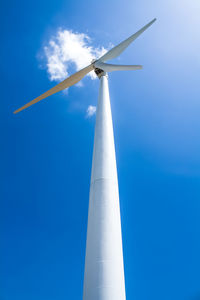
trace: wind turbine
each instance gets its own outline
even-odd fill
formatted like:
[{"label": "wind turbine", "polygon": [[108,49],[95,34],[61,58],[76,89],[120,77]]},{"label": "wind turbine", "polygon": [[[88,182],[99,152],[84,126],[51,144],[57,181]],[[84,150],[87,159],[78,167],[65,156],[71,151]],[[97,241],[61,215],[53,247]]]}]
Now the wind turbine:
[{"label": "wind turbine", "polygon": [[90,65],[72,75],[57,85],[14,112],[15,114],[45,98],[69,87],[75,84],[91,71],[94,70],[100,80],[99,96],[97,108],[93,156],[90,192],[86,249],[83,300],[126,300],[125,292],[124,273],[121,230],[121,226],[119,200],[118,185],[112,120],[108,84],[108,79],[107,72],[126,70],[137,70],[143,67],[140,65],[117,65],[104,63],[107,61],[117,57],[138,37],[151,25],[157,20],[153,19],[152,21],[98,59],[93,61]]}]

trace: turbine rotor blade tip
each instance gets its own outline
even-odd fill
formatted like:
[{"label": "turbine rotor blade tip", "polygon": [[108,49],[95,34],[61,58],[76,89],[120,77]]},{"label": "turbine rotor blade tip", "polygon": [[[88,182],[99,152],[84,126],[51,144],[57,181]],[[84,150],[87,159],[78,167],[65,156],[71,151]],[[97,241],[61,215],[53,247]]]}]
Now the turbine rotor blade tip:
[{"label": "turbine rotor blade tip", "polygon": [[156,21],[156,18],[154,18],[154,19],[144,26],[139,30],[135,33],[130,36],[130,37],[123,41],[121,43],[114,47],[106,53],[101,57],[99,58],[99,62],[100,61],[104,62],[112,59],[115,58],[121,54],[133,41],[137,38],[148,28]]},{"label": "turbine rotor blade tip", "polygon": [[77,83],[78,82],[86,75],[91,71],[94,69],[93,64],[90,64],[90,65],[84,68],[73,74],[55,86],[46,92],[42,94],[38,97],[29,102],[20,108],[13,112],[15,114],[23,110],[40,101],[52,95],[69,87]]}]

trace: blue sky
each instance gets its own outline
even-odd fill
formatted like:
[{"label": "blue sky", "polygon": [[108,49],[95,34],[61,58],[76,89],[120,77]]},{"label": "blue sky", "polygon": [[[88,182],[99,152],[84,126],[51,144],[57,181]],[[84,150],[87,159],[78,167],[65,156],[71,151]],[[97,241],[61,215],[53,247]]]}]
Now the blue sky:
[{"label": "blue sky", "polygon": [[199,0],[139,1],[61,1],[15,1],[1,2],[1,107],[0,111],[1,145],[0,149],[1,165],[1,184],[0,220],[1,240],[0,298],[4,300],[47,300],[82,299],[82,293],[88,202],[95,117],[86,118],[87,107],[96,105],[98,93],[98,80],[84,79],[81,87],[72,87],[65,93],[59,93],[17,115],[11,114],[14,110],[54,85],[50,80],[46,69],[43,49],[60,28],[90,35],[92,47],[115,45],[157,16],[157,22],[127,49],[116,62],[127,64],[143,64],[145,69],[135,72],[117,72],[109,75],[110,90],[118,170],[127,299],[144,300],[179,300],[200,299],[200,117],[200,86],[199,82],[200,66],[200,20],[199,16],[200,4]]}]

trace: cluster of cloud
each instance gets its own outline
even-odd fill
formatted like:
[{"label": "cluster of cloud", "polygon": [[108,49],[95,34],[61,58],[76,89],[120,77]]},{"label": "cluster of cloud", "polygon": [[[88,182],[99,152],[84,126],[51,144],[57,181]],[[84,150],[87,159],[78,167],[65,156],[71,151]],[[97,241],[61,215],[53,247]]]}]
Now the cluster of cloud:
[{"label": "cluster of cloud", "polygon": [[96,112],[96,106],[89,105],[86,112],[86,117],[89,118],[95,114]]},{"label": "cluster of cloud", "polygon": [[[59,81],[64,79],[69,76],[70,70],[71,66],[75,72],[81,69],[90,64],[92,60],[102,56],[107,50],[103,47],[99,48],[99,47],[95,48],[90,45],[91,40],[89,36],[83,33],[79,33],[64,29],[66,30],[59,29],[55,36],[51,38],[47,45],[44,47],[44,51],[46,62],[46,66],[50,81]],[[86,117],[89,118],[96,113],[96,106],[89,105],[86,111]],[[93,70],[88,75],[92,79],[97,78]],[[80,83],[77,85],[82,86],[82,84]]]},{"label": "cluster of cloud", "polygon": [[[76,72],[77,71],[91,63],[92,60],[101,56],[107,51],[104,47],[98,48],[92,47],[90,44],[91,38],[90,40],[89,36],[83,33],[77,33],[70,30],[66,30],[59,29],[56,35],[50,39],[49,43],[44,47],[44,51],[46,59],[47,72],[51,81],[56,80],[56,81],[65,79],[69,75],[69,71],[70,67],[74,67]],[[92,78],[90,79],[95,79],[97,77],[93,71],[88,74]]]}]

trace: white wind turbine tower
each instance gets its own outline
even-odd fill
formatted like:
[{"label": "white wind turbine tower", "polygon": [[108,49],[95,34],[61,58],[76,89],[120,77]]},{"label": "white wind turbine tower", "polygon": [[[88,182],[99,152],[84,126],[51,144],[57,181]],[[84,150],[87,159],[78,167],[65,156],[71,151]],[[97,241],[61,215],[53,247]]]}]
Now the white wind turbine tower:
[{"label": "white wind turbine tower", "polygon": [[17,110],[13,113],[17,113],[37,102],[49,96],[75,84],[83,78],[88,73],[94,69],[100,80],[99,96],[97,109],[93,156],[90,191],[87,236],[85,266],[84,283],[83,300],[125,300],[125,294],[124,273],[121,230],[121,226],[119,202],[118,185],[113,132],[112,119],[109,94],[107,72],[125,70],[137,70],[143,67],[139,65],[119,65],[107,64],[104,62],[119,56],[129,45],[132,42],[150,26],[154,23],[156,19],[153,20],[137,32],[121,43],[113,48],[100,58],[94,61],[88,66],[69,77],[54,87]]}]

